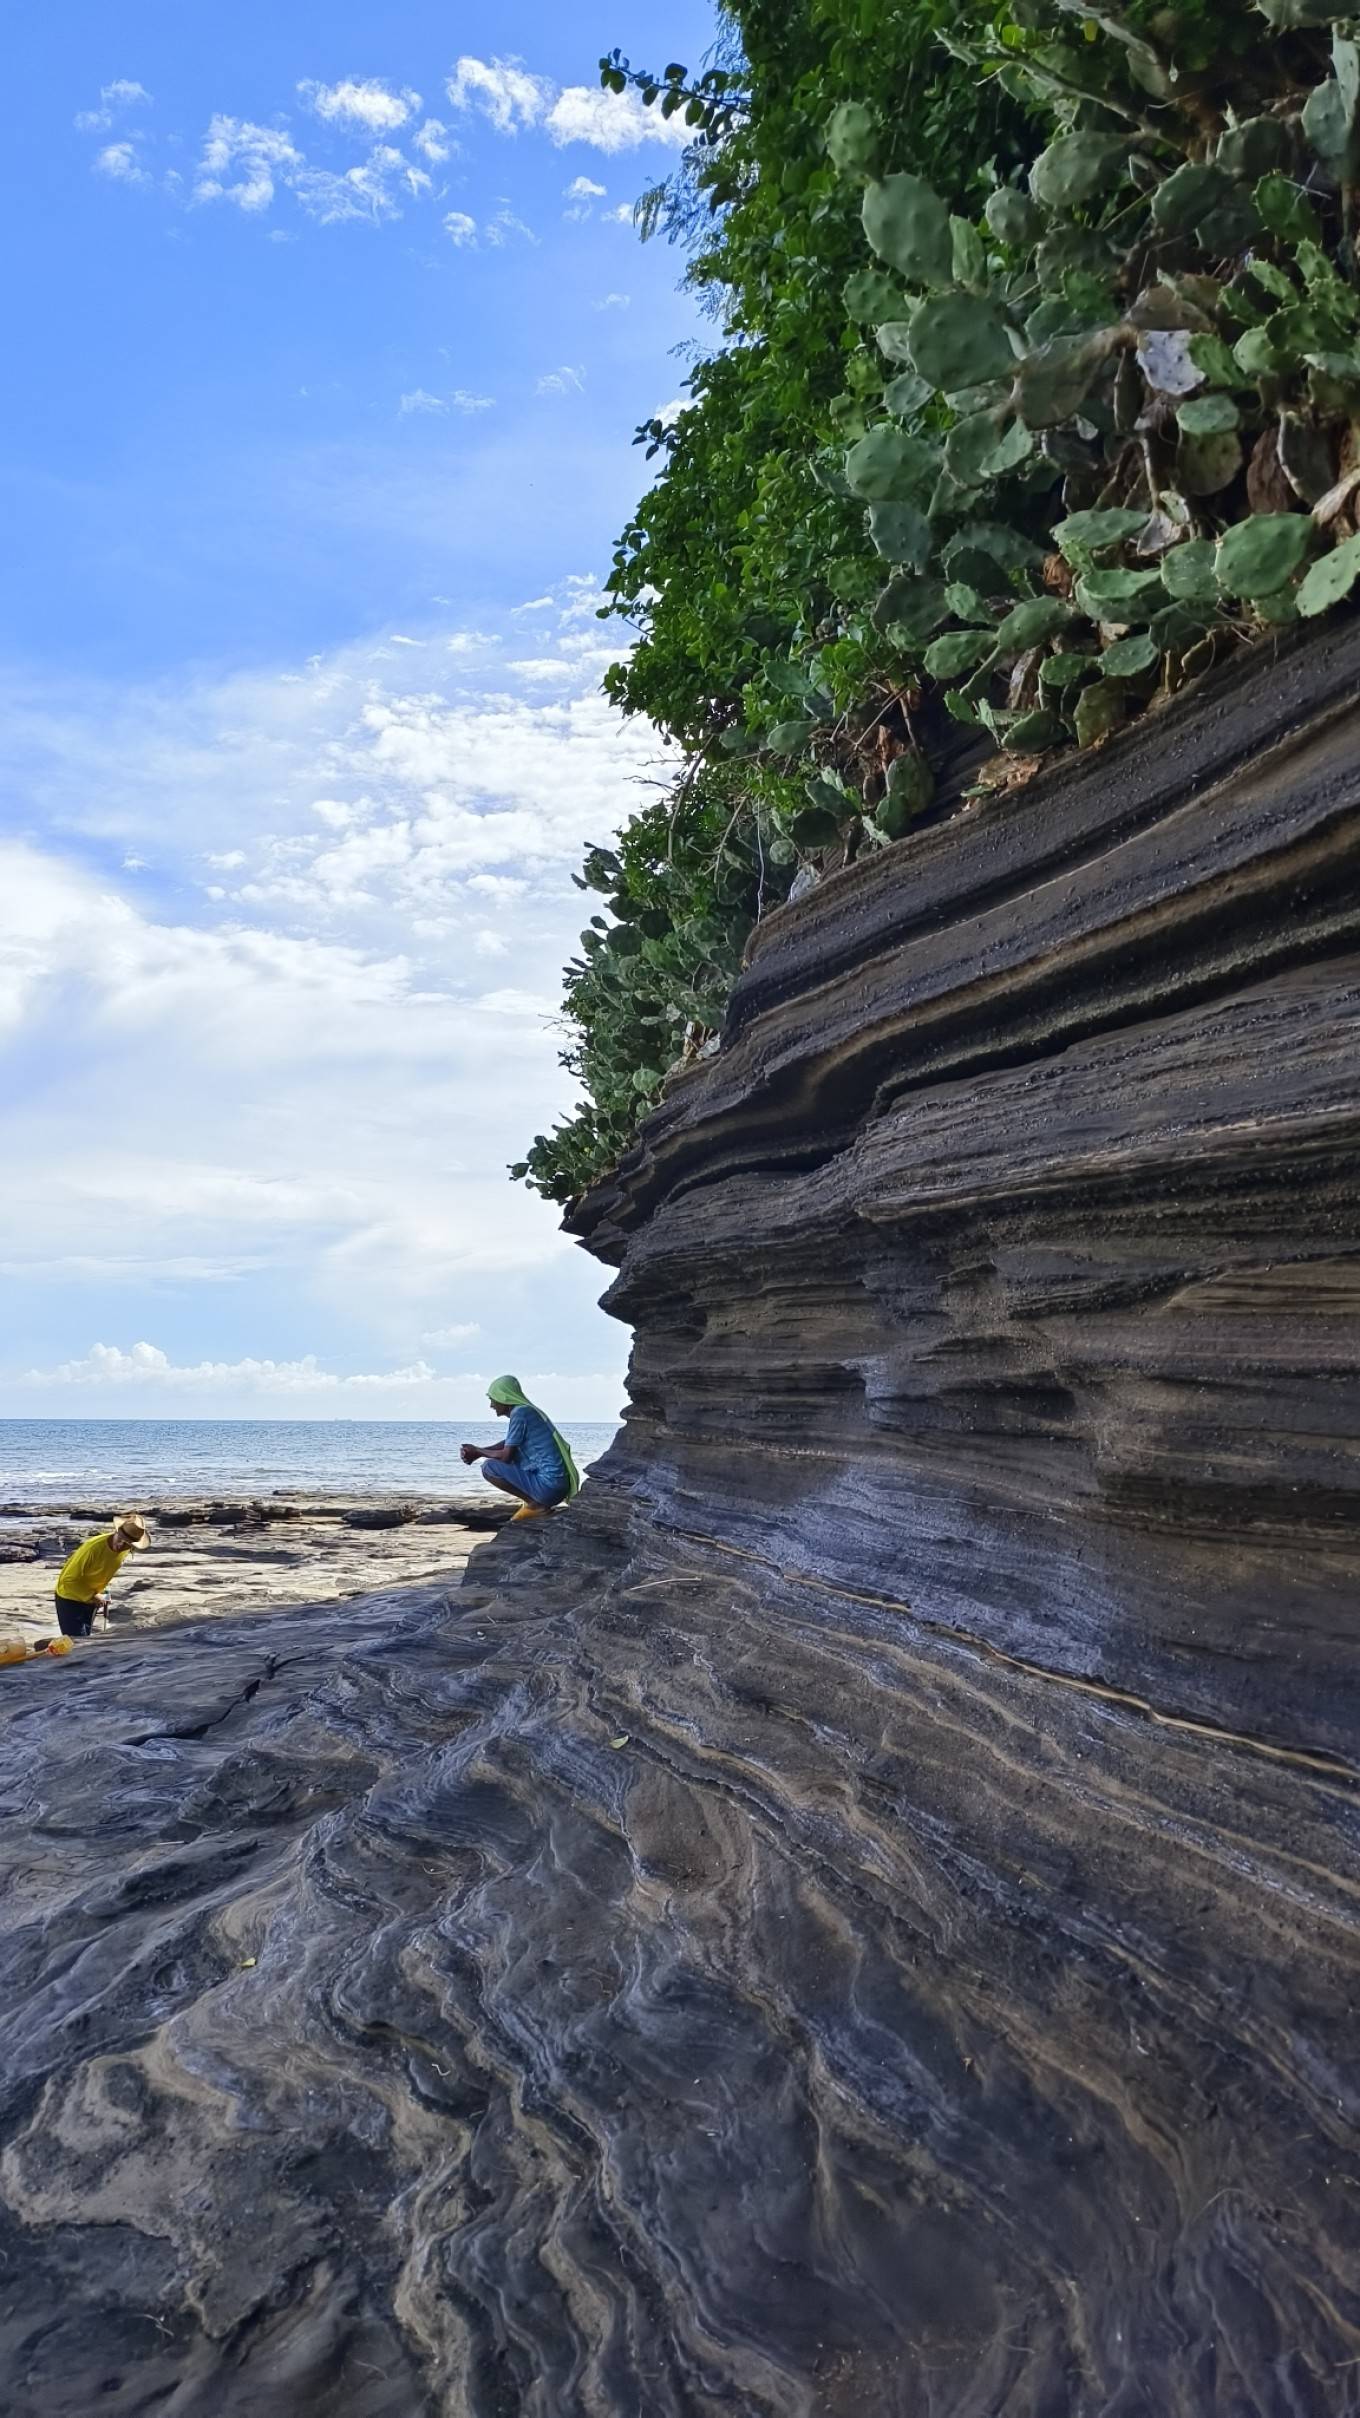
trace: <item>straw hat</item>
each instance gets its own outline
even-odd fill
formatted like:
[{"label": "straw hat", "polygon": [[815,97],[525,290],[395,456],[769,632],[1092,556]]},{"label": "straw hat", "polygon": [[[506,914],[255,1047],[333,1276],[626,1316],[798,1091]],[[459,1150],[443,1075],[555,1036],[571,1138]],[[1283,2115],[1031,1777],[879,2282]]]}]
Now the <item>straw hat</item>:
[{"label": "straw hat", "polygon": [[121,1535],[133,1550],[145,1550],[150,1541],[142,1518],[134,1512],[124,1512],[116,1516],[112,1533]]}]

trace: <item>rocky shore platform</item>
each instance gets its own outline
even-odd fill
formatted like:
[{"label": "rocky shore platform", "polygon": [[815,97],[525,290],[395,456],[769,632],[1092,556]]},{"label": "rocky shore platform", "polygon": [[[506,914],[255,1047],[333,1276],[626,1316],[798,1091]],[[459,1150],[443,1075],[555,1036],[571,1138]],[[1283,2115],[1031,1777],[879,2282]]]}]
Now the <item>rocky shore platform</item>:
[{"label": "rocky shore platform", "polygon": [[[423,1582],[461,1569],[477,1538],[503,1525],[514,1509],[485,1486],[471,1484],[458,1498],[277,1495],[255,1499],[168,1498],[143,1508],[153,1537],[149,1551],[128,1558],[110,1592],[109,1632],[154,1628],[182,1620],[268,1612]],[[0,1637],[21,1638],[30,1646],[55,1634],[53,1593],[56,1575],[75,1546],[110,1522],[115,1508],[86,1501],[55,1505],[0,1501]]]}]

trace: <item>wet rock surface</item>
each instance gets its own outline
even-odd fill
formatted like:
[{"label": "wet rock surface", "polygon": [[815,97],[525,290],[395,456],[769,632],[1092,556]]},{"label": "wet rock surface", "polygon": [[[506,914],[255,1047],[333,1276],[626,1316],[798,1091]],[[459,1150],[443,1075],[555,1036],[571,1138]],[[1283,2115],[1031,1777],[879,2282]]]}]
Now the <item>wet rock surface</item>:
[{"label": "wet rock surface", "polygon": [[486,1542],[462,1581],[128,1637],[0,1676],[0,1965],[0,2365],[18,2418],[359,2414],[363,2418],[1355,2418],[1360,2411],[1360,1740],[1357,1736],[1360,1419],[1358,625],[1214,684],[1097,760],[828,882],[762,933],[721,1055],[673,1091],[631,1162],[578,1215],[637,1334],[628,1424],[570,1512]]}]

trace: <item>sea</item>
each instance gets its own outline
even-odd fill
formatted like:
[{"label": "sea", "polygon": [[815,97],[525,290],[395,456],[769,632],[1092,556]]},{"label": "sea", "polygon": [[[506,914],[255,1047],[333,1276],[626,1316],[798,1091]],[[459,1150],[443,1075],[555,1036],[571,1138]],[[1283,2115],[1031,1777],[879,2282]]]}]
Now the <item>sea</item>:
[{"label": "sea", "polygon": [[[47,1503],[133,1508],[175,1496],[236,1498],[300,1493],[315,1497],[464,1496],[479,1480],[458,1458],[462,1440],[491,1441],[500,1430],[495,1419],[483,1413],[466,1422],[203,1420],[0,1420],[0,1502]],[[581,1469],[602,1455],[617,1434],[617,1424],[563,1424],[562,1430]]]}]

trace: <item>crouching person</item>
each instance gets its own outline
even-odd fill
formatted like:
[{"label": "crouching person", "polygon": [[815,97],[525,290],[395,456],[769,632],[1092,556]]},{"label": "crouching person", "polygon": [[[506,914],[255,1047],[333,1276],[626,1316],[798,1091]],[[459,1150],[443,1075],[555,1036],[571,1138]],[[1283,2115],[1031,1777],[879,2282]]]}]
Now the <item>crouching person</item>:
[{"label": "crouching person", "polygon": [[104,1607],[104,1592],[130,1551],[143,1551],[150,1541],[143,1520],[135,1513],[120,1513],[111,1530],[87,1540],[66,1560],[57,1580],[55,1598],[57,1619],[62,1636],[81,1639],[91,1634],[95,1612]]},{"label": "crouching person", "polygon": [[463,1443],[460,1455],[465,1466],[481,1461],[484,1479],[520,1501],[515,1520],[535,1519],[577,1494],[581,1481],[568,1444],[543,1413],[528,1401],[516,1377],[502,1375],[488,1387],[488,1400],[498,1415],[510,1420],[504,1440],[487,1446]]}]

